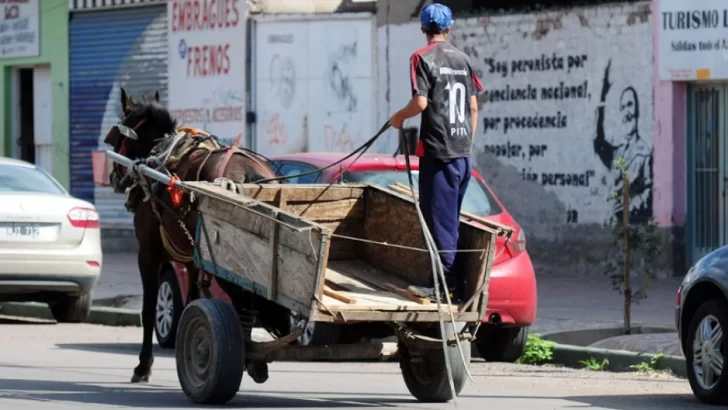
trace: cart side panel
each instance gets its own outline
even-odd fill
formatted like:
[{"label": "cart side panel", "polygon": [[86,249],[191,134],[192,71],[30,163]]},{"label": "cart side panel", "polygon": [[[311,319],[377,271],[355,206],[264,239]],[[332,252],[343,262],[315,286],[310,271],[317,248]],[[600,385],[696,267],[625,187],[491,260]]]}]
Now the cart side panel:
[{"label": "cart side panel", "polygon": [[[466,222],[461,222],[460,231],[460,241],[464,244],[469,244],[469,249],[484,249],[483,253],[463,253],[459,256],[462,260],[463,271],[465,275],[464,280],[464,295],[472,295],[480,289],[481,294],[468,309],[468,311],[478,312],[481,300],[487,297],[488,288],[487,283],[489,280],[490,263],[493,257],[492,253],[497,234],[478,229]],[[486,282],[486,286],[481,286]]]},{"label": "cart side panel", "polygon": [[[365,185],[331,186],[327,185],[245,184],[243,187],[245,195],[279,208],[286,212],[317,223],[325,227],[336,235],[360,238],[365,237],[364,226],[364,199]],[[328,260],[337,260],[357,258],[361,256],[361,252],[357,252],[357,242],[340,238],[333,238],[330,243],[329,248]]]},{"label": "cart side panel", "polygon": [[[202,196],[198,207],[211,242],[209,248],[204,232],[198,232],[200,260],[206,271],[216,274],[213,262],[217,264],[219,276],[306,316],[310,315],[311,303],[317,290],[317,280],[325,266],[325,258],[320,257],[325,253],[327,244],[320,228],[262,203],[252,203],[242,206],[230,201],[224,201],[214,197]],[[311,228],[300,231],[295,228]],[[210,256],[210,247],[214,255]]]},{"label": "cart side panel", "polygon": [[[426,250],[424,239],[416,209],[411,197],[406,197],[395,192],[371,186],[366,192],[365,231],[369,240],[412,247]],[[426,285],[431,280],[431,264],[429,254],[425,252],[375,244],[365,244],[368,262],[414,285]],[[495,238],[493,230],[461,220],[459,249],[484,249],[487,253],[462,253],[457,256],[463,262],[466,300],[484,283],[488,261],[488,249]],[[473,305],[478,306],[477,300]]]}]

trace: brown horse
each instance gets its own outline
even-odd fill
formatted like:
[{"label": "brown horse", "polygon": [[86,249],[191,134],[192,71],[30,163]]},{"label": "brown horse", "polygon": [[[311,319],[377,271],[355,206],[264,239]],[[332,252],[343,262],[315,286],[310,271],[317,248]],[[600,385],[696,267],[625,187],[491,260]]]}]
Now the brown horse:
[{"label": "brown horse", "polygon": [[[142,311],[143,341],[139,357],[139,363],[135,370],[131,382],[149,382],[151,375],[151,370],[154,359],[152,349],[156,301],[162,266],[172,259],[187,266],[189,281],[189,302],[199,297],[198,279],[200,275],[193,261],[194,240],[198,217],[194,203],[190,203],[188,195],[184,195],[181,205],[175,201],[165,185],[146,179],[124,178],[127,169],[115,163],[110,178],[116,192],[123,193],[128,192],[127,209],[132,212],[136,238],[139,246],[138,263],[143,289],[143,306]],[[263,158],[256,154],[220,144],[209,134],[188,129],[185,135],[177,135],[177,124],[168,110],[159,104],[159,93],[155,93],[154,98],[143,98],[135,103],[122,88],[121,95],[123,118],[119,126],[113,127],[104,141],[112,146],[115,152],[133,160],[147,159],[151,156],[164,158],[161,165],[184,181],[196,180],[213,182],[217,178],[226,178],[237,183],[261,180],[276,177],[274,172]],[[218,279],[219,284],[231,297],[236,305],[241,298],[234,285]]]}]

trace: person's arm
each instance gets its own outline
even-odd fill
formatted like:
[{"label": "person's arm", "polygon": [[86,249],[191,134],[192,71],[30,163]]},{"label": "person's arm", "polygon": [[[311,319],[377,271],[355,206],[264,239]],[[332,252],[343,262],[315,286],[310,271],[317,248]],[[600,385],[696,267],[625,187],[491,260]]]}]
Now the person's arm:
[{"label": "person's arm", "polygon": [[474,141],[476,134],[477,127],[478,121],[478,95],[484,91],[484,88],[480,80],[472,69],[469,63],[468,66],[471,76],[470,99],[470,111],[471,117],[472,139]]},{"label": "person's arm", "polygon": [[413,54],[410,60],[410,77],[412,93],[412,97],[406,106],[394,114],[390,119],[391,125],[395,128],[401,128],[402,124],[405,120],[415,116],[423,112],[428,107],[428,96],[431,85],[430,79],[425,65],[418,54]]}]

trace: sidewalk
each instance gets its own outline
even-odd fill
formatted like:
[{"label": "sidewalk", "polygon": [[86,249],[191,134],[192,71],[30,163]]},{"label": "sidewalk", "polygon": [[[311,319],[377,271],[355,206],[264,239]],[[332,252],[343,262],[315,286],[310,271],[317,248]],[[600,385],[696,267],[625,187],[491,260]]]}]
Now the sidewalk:
[{"label": "sidewalk", "polygon": [[[532,327],[532,333],[540,333],[622,325],[623,319],[623,298],[617,291],[613,290],[610,279],[603,277],[590,277],[582,278],[546,276],[537,278],[538,296],[538,308],[536,324]],[[135,254],[121,253],[106,253],[104,257],[103,272],[94,292],[94,299],[105,299],[120,296],[140,296],[142,291]],[[647,299],[632,306],[632,321],[634,325],[644,325],[668,327],[674,328],[674,310],[677,289],[682,278],[670,278],[651,283]],[[125,303],[123,307],[141,309],[141,298],[136,297]]]}]

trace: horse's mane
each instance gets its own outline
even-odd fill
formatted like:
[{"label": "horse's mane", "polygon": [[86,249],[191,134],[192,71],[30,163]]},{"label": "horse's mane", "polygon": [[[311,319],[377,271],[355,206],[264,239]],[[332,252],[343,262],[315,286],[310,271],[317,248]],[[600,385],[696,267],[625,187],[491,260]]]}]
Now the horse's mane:
[{"label": "horse's mane", "polygon": [[172,134],[177,127],[177,122],[172,116],[169,110],[155,100],[154,97],[151,97],[147,94],[143,94],[137,102],[134,103],[134,107],[131,109],[130,116],[144,119],[150,123],[155,124],[155,127],[167,134]]}]

